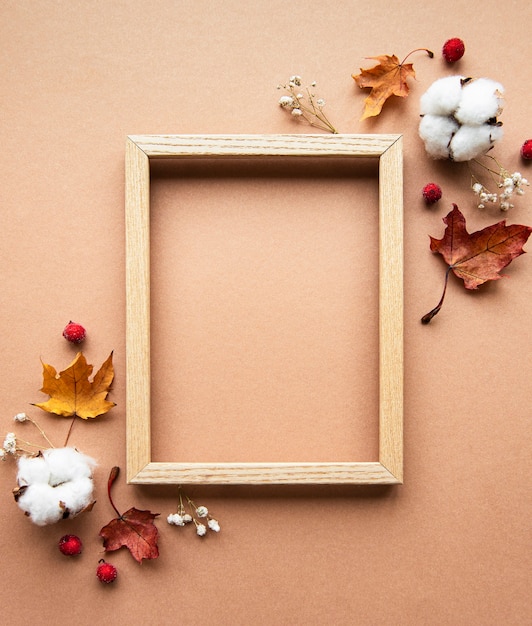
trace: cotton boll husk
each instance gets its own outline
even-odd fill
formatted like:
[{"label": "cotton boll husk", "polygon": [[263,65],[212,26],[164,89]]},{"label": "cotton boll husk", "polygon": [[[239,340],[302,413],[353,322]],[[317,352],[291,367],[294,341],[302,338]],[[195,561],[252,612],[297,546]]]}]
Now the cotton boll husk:
[{"label": "cotton boll husk", "polygon": [[459,125],[452,119],[447,117],[432,115],[426,115],[420,120],[419,130],[419,134],[425,143],[425,149],[430,156],[436,159],[444,159],[449,157],[448,147],[453,135],[459,129]]},{"label": "cotton boll husk", "polygon": [[18,465],[17,482],[19,486],[41,483],[47,484],[49,481],[50,473],[49,468],[44,456],[41,455],[36,457],[31,457],[21,456],[18,460]]},{"label": "cotton boll husk", "polygon": [[454,161],[467,161],[486,153],[492,146],[494,142],[502,137],[503,132],[502,128],[488,125],[476,126],[470,126],[464,125],[457,131],[452,140],[450,146],[450,155]]},{"label": "cotton boll husk", "polygon": [[462,76],[451,76],[436,80],[422,96],[420,100],[420,111],[422,115],[432,115],[445,116],[452,115],[459,105],[462,94]]},{"label": "cotton boll husk", "polygon": [[45,450],[43,454],[50,470],[50,484],[55,485],[81,477],[90,477],[92,473],[92,469],[97,465],[95,460],[79,452],[75,448],[69,447],[63,448],[56,448]]},{"label": "cotton boll husk", "polygon": [[470,82],[463,87],[460,103],[455,113],[455,117],[461,124],[474,125],[480,125],[485,123],[491,118],[496,118],[502,111],[503,104],[502,97],[504,90],[502,85],[490,79],[482,78]]},{"label": "cotton boll husk", "polygon": [[32,522],[40,526],[56,523],[63,518],[63,510],[60,505],[59,499],[55,497],[55,489],[47,484],[37,483],[28,486],[18,499],[17,504],[24,512],[28,514]]}]

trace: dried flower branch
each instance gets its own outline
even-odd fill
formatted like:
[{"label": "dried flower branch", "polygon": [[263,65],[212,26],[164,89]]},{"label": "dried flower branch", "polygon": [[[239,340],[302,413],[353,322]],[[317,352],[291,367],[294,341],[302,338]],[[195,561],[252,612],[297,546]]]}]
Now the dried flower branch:
[{"label": "dried flower branch", "polygon": [[[181,485],[179,487],[179,499],[176,513],[168,515],[167,520],[168,524],[178,526],[184,526],[189,523],[193,522],[196,528],[196,534],[201,537],[206,535],[208,529],[216,532],[220,532],[220,527],[219,522],[210,515],[208,508],[202,505],[198,506],[186,495],[182,493]],[[183,498],[184,495],[191,513],[187,513]]]},{"label": "dried flower branch", "polygon": [[490,191],[477,177],[469,166],[471,174],[471,187],[474,192],[479,197],[478,208],[483,209],[487,203],[499,203],[500,211],[507,211],[515,206],[511,201],[514,195],[520,196],[524,195],[525,191],[523,187],[529,185],[528,180],[518,171],[511,173],[499,163],[497,159],[491,155],[486,155],[495,165],[498,169],[494,169],[476,159],[471,160],[490,174],[493,181],[499,191],[496,193]]},{"label": "dried flower branch", "polygon": [[311,126],[336,134],[338,133],[337,129],[331,123],[323,111],[325,104],[325,100],[316,96],[313,90],[317,82],[312,82],[310,86],[302,87],[302,80],[300,76],[294,74],[289,80],[287,84],[278,85],[277,89],[283,89],[287,92],[279,100],[279,105],[290,112],[293,117],[300,120],[304,120]]}]

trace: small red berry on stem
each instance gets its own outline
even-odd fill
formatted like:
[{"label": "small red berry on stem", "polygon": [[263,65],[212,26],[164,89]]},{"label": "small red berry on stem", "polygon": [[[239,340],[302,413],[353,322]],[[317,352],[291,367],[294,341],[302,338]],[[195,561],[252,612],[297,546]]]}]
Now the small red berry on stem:
[{"label": "small red berry on stem", "polygon": [[422,194],[426,204],[433,204],[440,200],[442,196],[442,191],[439,185],[435,183],[429,183],[422,189]]},{"label": "small red berry on stem", "polygon": [[117,570],[115,566],[111,564],[106,562],[102,559],[100,559],[96,574],[100,582],[108,584],[113,582],[117,577]]},{"label": "small red berry on stem", "polygon": [[524,143],[521,148],[520,153],[522,158],[526,160],[531,160],[532,158],[532,139],[527,139]]},{"label": "small red berry on stem", "polygon": [[465,50],[465,46],[463,41],[459,38],[452,38],[446,41],[442,49],[442,54],[444,58],[448,63],[452,63],[456,62],[461,59],[464,54]]},{"label": "small red berry on stem", "polygon": [[61,553],[67,556],[74,556],[80,554],[82,550],[82,542],[78,536],[69,534],[70,535],[65,535],[59,540],[58,545],[59,549]]},{"label": "small red berry on stem", "polygon": [[81,325],[77,323],[70,321],[66,326],[63,331],[63,337],[69,341],[73,343],[80,343],[84,340],[86,336],[86,332],[85,328]]}]

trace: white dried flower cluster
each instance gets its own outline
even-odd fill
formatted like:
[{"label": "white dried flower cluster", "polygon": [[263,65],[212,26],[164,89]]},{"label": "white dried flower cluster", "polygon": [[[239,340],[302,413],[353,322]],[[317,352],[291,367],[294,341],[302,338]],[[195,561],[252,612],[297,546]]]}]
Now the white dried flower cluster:
[{"label": "white dried flower cluster", "polygon": [[15,455],[18,449],[16,436],[14,432],[9,432],[6,436],[3,443],[2,452],[2,458],[4,461],[7,454]]},{"label": "white dried flower cluster", "polygon": [[[208,528],[215,532],[220,532],[220,527],[219,522],[210,515],[208,508],[202,505],[197,507],[188,496],[185,496],[192,514],[186,512],[181,491],[180,490],[178,507],[178,511],[167,516],[167,520],[168,524],[178,526],[184,526],[189,523],[193,522],[195,526],[197,535],[201,537],[206,536]],[[206,520],[206,524],[202,522]]]},{"label": "white dried flower cluster", "polygon": [[[479,198],[478,208],[483,209],[489,203],[499,203],[501,211],[507,211],[515,206],[511,201],[514,195],[521,196],[526,192],[523,187],[529,185],[528,180],[519,172],[510,173],[499,165],[499,166],[497,187],[501,190],[497,193],[492,193],[481,183],[477,181],[472,184],[472,190]],[[495,173],[490,168],[490,172]]]},{"label": "white dried flower cluster", "polygon": [[74,517],[91,506],[93,490],[92,470],[96,465],[95,460],[71,447],[47,449],[32,457],[22,456],[18,459],[17,487],[13,492],[18,505],[35,524],[42,526],[54,523],[66,518]]},{"label": "white dried flower cluster", "polygon": [[286,90],[286,94],[280,97],[278,102],[281,107],[289,111],[293,117],[306,121],[310,125],[335,134],[338,132],[328,119],[323,110],[326,103],[324,99],[317,97],[313,90],[316,86],[316,81],[312,82],[309,86],[303,87],[301,75],[293,75],[286,84],[278,85],[277,88]]},{"label": "white dried flower cluster", "polygon": [[502,98],[504,91],[502,85],[488,78],[473,79],[460,76],[450,76],[435,81],[423,95],[420,102],[421,121],[418,132],[425,144],[425,149],[430,156],[436,159],[448,158],[454,161],[468,161],[486,153],[503,134],[501,123],[497,119],[503,108]]}]

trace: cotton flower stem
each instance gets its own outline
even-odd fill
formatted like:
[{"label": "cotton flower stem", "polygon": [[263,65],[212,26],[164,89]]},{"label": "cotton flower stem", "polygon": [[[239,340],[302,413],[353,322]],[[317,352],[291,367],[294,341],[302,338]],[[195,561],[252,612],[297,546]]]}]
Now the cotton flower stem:
[{"label": "cotton flower stem", "polygon": [[452,266],[449,266],[446,272],[443,292],[440,300],[436,307],[433,308],[430,312],[426,314],[420,319],[423,324],[428,324],[432,319],[440,310],[442,306],[445,297],[449,274],[452,269]]},{"label": "cotton flower stem", "polygon": [[417,52],[421,52],[422,51],[426,52],[429,57],[432,58],[434,57],[434,53],[430,50],[425,48],[417,48],[408,53],[405,57],[401,62],[400,64],[401,66],[404,64],[408,57]]}]

